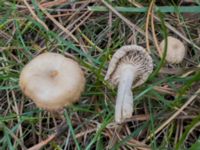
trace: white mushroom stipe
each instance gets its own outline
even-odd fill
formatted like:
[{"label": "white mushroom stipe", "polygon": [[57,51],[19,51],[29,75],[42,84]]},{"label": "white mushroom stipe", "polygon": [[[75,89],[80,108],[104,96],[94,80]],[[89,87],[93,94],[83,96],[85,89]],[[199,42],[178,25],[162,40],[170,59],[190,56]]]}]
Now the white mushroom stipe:
[{"label": "white mushroom stipe", "polygon": [[52,111],[60,109],[73,103],[79,100],[82,91],[83,91],[85,84],[85,80],[84,75],[78,63],[71,59],[67,58],[60,54],[53,53],[44,53],[36,57],[27,64],[23,69],[20,75],[19,83],[22,90],[25,95],[30,98],[35,102],[38,107],[46,109]]},{"label": "white mushroom stipe", "polygon": [[[168,63],[177,64],[182,62],[186,53],[186,49],[183,43],[179,40],[171,36],[168,36],[167,38],[168,44],[167,42],[167,47],[166,58],[165,58]],[[165,40],[164,40],[160,43],[160,48],[163,55],[164,52]],[[160,57],[162,57],[161,55]]]},{"label": "white mushroom stipe", "polygon": [[124,46],[118,50],[116,52],[113,56],[110,62],[107,73],[105,77],[105,80],[109,80],[112,84],[116,86],[118,85],[118,89],[116,101],[115,112],[115,120],[118,124],[122,122],[126,119],[131,117],[133,112],[133,100],[132,87],[136,87],[144,83],[152,71],[153,69],[153,65],[152,60],[150,56],[145,50],[145,49],[139,46],[135,45],[131,45],[127,46]]},{"label": "white mushroom stipe", "polygon": [[[121,68],[121,72],[118,87],[118,93],[116,101],[116,109],[115,118],[116,122],[120,122],[123,118],[121,118],[121,117],[126,116],[128,118],[132,116],[133,108],[133,95],[131,90],[132,84],[136,76],[136,74],[137,68],[131,65],[125,65]],[[118,117],[119,115],[120,117]]]}]

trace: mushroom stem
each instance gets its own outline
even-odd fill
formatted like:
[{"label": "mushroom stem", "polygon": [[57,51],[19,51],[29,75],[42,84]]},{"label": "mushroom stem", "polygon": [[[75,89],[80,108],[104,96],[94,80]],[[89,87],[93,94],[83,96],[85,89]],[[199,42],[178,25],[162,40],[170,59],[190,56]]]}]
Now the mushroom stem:
[{"label": "mushroom stem", "polygon": [[132,116],[133,108],[133,98],[132,89],[131,91],[132,84],[135,78],[136,78],[136,74],[137,68],[131,65],[124,65],[121,71],[118,88],[117,99],[116,98],[115,115],[115,120],[117,123],[121,123],[124,119],[129,118]]}]

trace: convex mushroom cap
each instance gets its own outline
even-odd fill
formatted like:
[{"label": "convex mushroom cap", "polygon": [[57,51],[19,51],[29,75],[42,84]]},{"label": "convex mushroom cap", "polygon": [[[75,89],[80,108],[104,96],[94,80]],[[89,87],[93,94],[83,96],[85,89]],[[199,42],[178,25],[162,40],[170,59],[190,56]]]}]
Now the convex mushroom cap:
[{"label": "convex mushroom cap", "polygon": [[118,124],[122,122],[126,119],[131,117],[132,116],[133,108],[133,102],[132,87],[136,87],[144,83],[147,79],[150,74],[153,70],[153,64],[152,59],[148,53],[143,47],[136,45],[127,45],[129,46],[124,46],[117,50],[113,56],[109,64],[105,79],[106,80],[110,81],[111,85],[118,86],[118,91],[116,100],[115,113],[115,120]]},{"label": "convex mushroom cap", "polygon": [[49,110],[57,110],[78,101],[83,90],[84,90],[85,82],[84,74],[77,62],[71,59],[67,58],[60,54],[52,53],[48,52],[40,55],[36,57],[27,64],[23,69],[20,75],[19,84],[24,94],[30,98],[35,102],[38,107],[43,108]]},{"label": "convex mushroom cap", "polygon": [[[179,40],[171,36],[168,36],[167,38],[168,44],[167,42],[167,47],[166,58],[165,58],[168,63],[177,64],[182,62],[186,53],[186,49],[183,43]],[[163,56],[164,51],[165,41],[164,39],[160,44],[161,53]],[[160,57],[162,57],[161,55]]]}]

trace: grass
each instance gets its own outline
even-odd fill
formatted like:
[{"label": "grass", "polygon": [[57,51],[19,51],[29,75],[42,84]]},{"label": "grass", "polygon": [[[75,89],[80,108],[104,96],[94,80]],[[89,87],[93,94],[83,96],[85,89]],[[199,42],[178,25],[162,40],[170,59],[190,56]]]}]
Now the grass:
[{"label": "grass", "polygon": [[[124,45],[136,43],[146,48],[146,41],[145,36],[136,31],[135,37],[129,25],[118,16],[110,11],[101,12],[89,11],[87,7],[96,8],[106,7],[100,2],[77,1],[69,2],[64,2],[60,0],[53,4],[46,0],[40,3],[50,15],[51,19],[42,11],[35,0],[27,1],[29,6],[33,9],[34,8],[37,19],[30,13],[23,1],[15,0],[1,0],[0,3],[0,149],[5,150],[25,149],[36,145],[55,133],[57,137],[47,143],[42,149],[98,149],[186,149],[197,150],[199,146],[200,132],[199,117],[200,95],[196,92],[200,87],[200,70],[197,66],[200,64],[199,37],[200,20],[198,10],[191,13],[182,13],[178,9],[173,13],[166,13],[168,7],[163,7],[162,12],[155,12],[154,15],[158,16],[161,22],[154,21],[155,30],[158,41],[165,39],[168,34],[177,37],[183,41],[184,38],[188,38],[190,42],[185,42],[188,51],[184,61],[180,64],[176,65],[168,64],[158,57],[158,52],[153,40],[150,40],[150,47],[151,53],[154,63],[154,71],[148,81],[141,86],[133,90],[134,100],[134,112],[133,117],[129,119],[119,126],[114,123],[114,110],[116,94],[117,90],[104,80],[105,75],[109,61],[116,49]],[[63,119],[59,116],[37,108],[31,100],[23,95],[18,85],[19,76],[23,66],[40,53],[50,51],[60,53],[66,56],[72,56],[77,60],[84,70],[87,82],[84,93],[83,93],[79,102],[69,107],[64,109],[65,123],[66,129],[59,133]],[[148,13],[125,13],[118,11],[125,17],[144,31]],[[108,3],[114,7],[129,8],[141,5],[147,7],[151,4],[147,1],[137,1],[139,2],[120,0],[115,3]],[[178,7],[178,4],[171,1],[159,2],[154,3],[158,6],[169,6]],[[70,31],[75,30],[71,33],[78,41],[73,40],[68,34],[59,27],[60,25],[66,28]],[[200,4],[185,3],[181,6],[190,7]],[[166,24],[166,22],[176,29],[172,31]],[[42,21],[48,28],[36,21],[38,19]],[[182,37],[177,35],[176,31],[182,32]],[[52,20],[53,17],[60,24],[56,24]],[[148,32],[152,35],[151,25]],[[169,71],[161,73],[159,69]],[[185,106],[182,112],[176,113]],[[189,104],[186,103],[193,98]],[[182,72],[178,72],[178,67]],[[82,20],[88,16],[88,19]],[[195,43],[197,47],[191,44]]]},{"label": "grass", "polygon": [[[165,13],[171,13],[169,12],[173,13],[177,12],[177,10],[181,13],[189,12],[192,13],[196,13],[200,12],[200,7],[198,6],[188,6],[190,7],[186,6],[179,7],[173,6],[160,6],[162,7],[157,7],[156,6],[155,11],[159,11]],[[115,7],[116,10],[120,12],[127,13],[144,13],[148,11],[148,7],[139,8],[127,7]],[[110,11],[105,7],[101,6],[95,6],[97,7],[93,6],[95,7],[89,7],[88,9],[92,11],[99,12],[106,12]]]}]

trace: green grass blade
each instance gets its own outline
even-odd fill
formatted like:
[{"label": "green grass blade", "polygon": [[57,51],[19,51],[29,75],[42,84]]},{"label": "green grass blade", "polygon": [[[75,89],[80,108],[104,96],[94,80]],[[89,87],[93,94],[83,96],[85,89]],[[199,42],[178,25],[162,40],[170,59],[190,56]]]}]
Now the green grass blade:
[{"label": "green grass blade", "polygon": [[181,147],[188,136],[188,135],[191,131],[192,130],[199,125],[200,125],[200,120],[199,122],[200,118],[200,115],[197,116],[197,117],[193,119],[191,123],[187,126],[185,131],[179,141],[176,146],[176,150],[182,149],[182,147]]},{"label": "green grass blade", "polygon": [[64,115],[66,119],[66,121],[68,125],[73,138],[76,146],[78,150],[81,150],[80,146],[75,136],[75,133],[73,128],[72,125],[70,118],[67,111],[65,109],[64,114]]},{"label": "green grass blade", "polygon": [[189,150],[199,150],[200,146],[200,138],[196,141],[196,144],[195,142]]},{"label": "green grass blade", "polygon": [[[159,6],[155,7],[154,11],[156,12],[160,11],[158,12],[167,13],[174,13],[178,11],[178,12],[183,13],[199,13],[200,11],[200,6],[178,6],[180,7],[174,6],[160,6],[158,7]],[[137,8],[135,7],[123,7],[115,6],[114,8],[118,11],[122,13],[146,13],[148,11],[148,7]],[[92,7],[88,7],[88,10],[96,12],[108,12],[108,8],[107,8],[103,6],[90,6]]]}]

